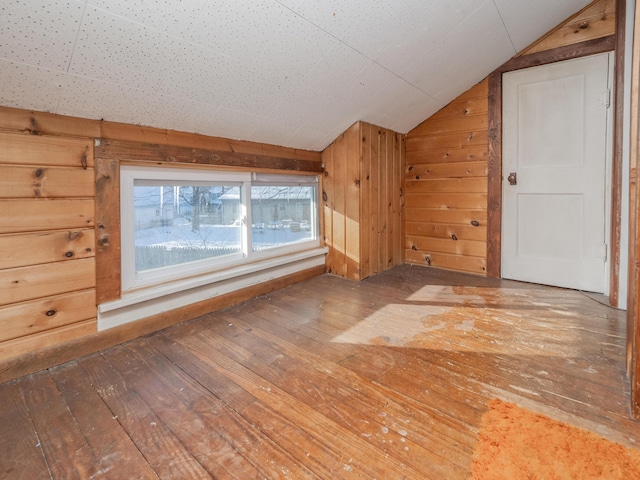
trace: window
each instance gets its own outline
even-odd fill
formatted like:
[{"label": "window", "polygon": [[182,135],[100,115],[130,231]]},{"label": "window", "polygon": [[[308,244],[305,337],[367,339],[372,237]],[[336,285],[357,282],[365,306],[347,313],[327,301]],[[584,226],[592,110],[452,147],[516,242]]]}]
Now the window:
[{"label": "window", "polygon": [[317,240],[316,209],[317,190],[314,177],[310,177],[314,183],[309,183],[309,179],[299,176],[271,175],[255,175],[251,188],[252,244],[253,251],[259,251]]},{"label": "window", "polygon": [[121,172],[122,262],[122,287],[125,291],[189,277],[239,265],[246,264],[319,246],[317,204],[317,177],[306,175],[273,175],[193,169],[158,168],[123,166]]}]

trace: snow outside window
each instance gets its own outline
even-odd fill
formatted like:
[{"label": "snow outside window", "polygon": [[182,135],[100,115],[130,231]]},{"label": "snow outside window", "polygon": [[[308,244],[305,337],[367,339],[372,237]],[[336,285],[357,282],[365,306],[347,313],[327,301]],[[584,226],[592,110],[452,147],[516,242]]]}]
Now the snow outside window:
[{"label": "snow outside window", "polygon": [[207,170],[122,166],[121,175],[122,256],[123,291],[197,275],[319,246],[317,219],[317,177],[306,175],[270,175]]}]

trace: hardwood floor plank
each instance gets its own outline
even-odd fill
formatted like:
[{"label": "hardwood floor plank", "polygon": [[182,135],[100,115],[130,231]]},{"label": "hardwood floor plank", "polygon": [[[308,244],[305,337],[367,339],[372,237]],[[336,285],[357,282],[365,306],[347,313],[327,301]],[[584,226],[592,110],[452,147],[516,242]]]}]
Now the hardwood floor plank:
[{"label": "hardwood floor plank", "polygon": [[47,463],[51,478],[70,479],[107,478],[106,472],[100,470],[99,463],[78,427],[68,408],[49,373],[45,371],[26,377],[19,382],[38,437],[38,444],[34,447],[41,448]]},{"label": "hardwood floor plank", "polygon": [[0,423],[1,427],[0,442],[0,478],[12,478],[18,480],[28,480],[46,478],[50,475],[43,453],[40,442],[29,414],[27,404],[19,382],[15,381],[0,385],[0,397],[3,401],[0,410]]},{"label": "hardwood floor plank", "polygon": [[[356,433],[342,427],[302,402],[298,401],[276,386],[265,379],[220,353],[198,337],[185,339],[183,344],[198,358],[256,397],[259,401],[243,410],[243,414],[252,414],[252,421],[263,429],[267,429],[278,436],[278,441],[286,443],[286,449],[293,454],[297,450],[299,455],[313,458],[316,462],[313,469],[318,474],[317,468],[322,467],[329,478],[335,478],[336,473],[344,470],[369,478],[379,478],[383,475],[401,478],[419,478],[420,474],[401,463],[388,462],[386,456],[359,437]],[[308,448],[300,448],[300,444],[307,443]],[[295,423],[288,423],[290,418]],[[281,435],[286,430],[287,436]]]},{"label": "hardwood floor plank", "polygon": [[[129,346],[117,355],[117,363],[111,362],[120,370],[130,370],[132,364],[151,373],[139,377],[134,387],[166,422],[185,445],[208,470],[216,478],[258,479],[263,478],[313,478],[310,471],[291,466],[292,458],[273,443],[239,415],[166,358],[159,349],[143,341]],[[160,395],[145,394],[158,382],[162,384],[164,393]],[[254,455],[245,445],[260,445],[259,456]]]},{"label": "hardwood floor plank", "polygon": [[[96,387],[98,392],[111,411],[145,457],[159,478],[212,478],[209,474],[184,446],[180,442],[173,433],[152,410],[137,393],[129,388],[126,380],[99,354],[78,360],[78,365]],[[153,391],[160,393],[159,389]]]},{"label": "hardwood floor plank", "polygon": [[[75,361],[53,368],[50,372],[62,397],[79,428],[82,431],[97,460],[98,471],[108,474],[109,478],[120,479],[124,478],[147,479],[156,479],[157,476],[146,460],[123,429],[116,418],[78,367]],[[100,435],[90,434],[99,431]]]},{"label": "hardwood floor plank", "polygon": [[[243,365],[343,427],[359,432],[364,439],[380,450],[422,473],[425,478],[465,478],[465,468],[459,468],[455,458],[444,458],[436,451],[428,450],[436,442],[430,435],[432,426],[436,423],[420,410],[413,411],[403,408],[383,393],[374,394],[375,387],[370,387],[367,378],[357,377],[336,364],[314,358],[308,359],[299,354],[287,355],[294,346],[288,345],[284,348],[271,347],[257,332],[255,328],[249,328],[251,334],[225,332],[215,333],[226,337],[228,342],[237,342],[257,354],[244,360]],[[462,464],[468,469],[469,450],[464,452]]]},{"label": "hardwood floor plank", "polygon": [[481,417],[495,397],[596,433],[632,448],[640,444],[640,429],[630,414],[630,388],[625,373],[625,313],[605,306],[586,295],[570,290],[402,265],[356,283],[329,274],[317,277],[40,373],[0,386],[0,477],[10,480],[28,478],[226,478],[231,479],[468,478]]}]

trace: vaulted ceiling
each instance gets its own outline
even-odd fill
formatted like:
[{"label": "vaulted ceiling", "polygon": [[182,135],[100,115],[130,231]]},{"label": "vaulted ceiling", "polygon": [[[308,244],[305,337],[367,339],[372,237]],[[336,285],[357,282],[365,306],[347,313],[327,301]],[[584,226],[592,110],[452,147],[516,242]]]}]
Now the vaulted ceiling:
[{"label": "vaulted ceiling", "polygon": [[404,134],[536,39],[588,4],[587,0],[0,0],[0,105],[95,119],[101,119],[321,151],[355,121],[364,120]]}]

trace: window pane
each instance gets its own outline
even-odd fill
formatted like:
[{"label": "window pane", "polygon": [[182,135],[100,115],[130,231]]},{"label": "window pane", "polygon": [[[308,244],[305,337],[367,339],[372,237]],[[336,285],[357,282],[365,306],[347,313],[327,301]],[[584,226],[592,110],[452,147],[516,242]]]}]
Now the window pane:
[{"label": "window pane", "polygon": [[135,263],[137,272],[242,252],[240,211],[240,190],[238,186],[228,186],[214,185],[205,186],[149,185],[134,185],[134,207]]},{"label": "window pane", "polygon": [[268,185],[268,186],[251,186],[252,236],[253,251],[257,251],[310,240],[316,238],[315,227],[316,217],[314,208],[316,191],[316,186],[306,186]]}]

